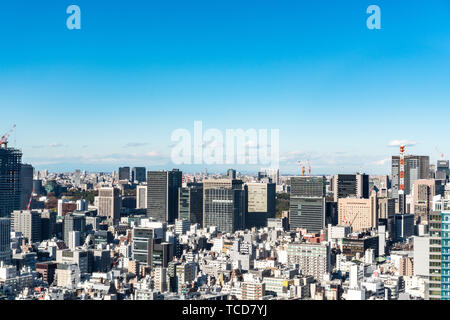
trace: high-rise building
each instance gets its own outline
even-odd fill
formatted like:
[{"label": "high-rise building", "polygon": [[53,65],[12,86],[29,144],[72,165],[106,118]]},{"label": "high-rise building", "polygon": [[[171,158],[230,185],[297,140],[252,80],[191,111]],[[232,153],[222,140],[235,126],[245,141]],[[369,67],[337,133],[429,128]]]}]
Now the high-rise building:
[{"label": "high-rise building", "polygon": [[203,184],[203,226],[205,227],[216,226],[220,231],[232,233],[238,230],[242,230],[245,224],[244,218],[245,219],[247,199],[247,191],[243,184],[242,180],[222,179],[216,180],[205,180]]},{"label": "high-rise building", "polygon": [[28,239],[30,243],[38,242],[42,241],[41,220],[41,216],[39,211],[35,210],[14,210],[11,216],[11,230],[14,232],[21,232],[24,238]]},{"label": "high-rise building", "polygon": [[434,179],[419,179],[414,181],[413,188],[413,201],[414,201],[412,213],[414,213],[416,223],[417,222],[427,222],[429,213],[432,208],[432,201],[435,194],[435,189],[436,187]]},{"label": "high-rise building", "polygon": [[203,183],[187,183],[187,186],[179,188],[179,193],[178,200],[179,198],[178,211],[178,218],[188,220],[190,223],[203,225]]},{"label": "high-rise building", "polygon": [[29,164],[22,164],[21,167],[20,177],[21,185],[21,205],[20,209],[22,210],[26,210],[32,193],[33,191],[33,182],[34,168]]},{"label": "high-rise building", "polygon": [[310,232],[316,233],[319,232],[325,228],[326,206],[326,177],[292,177],[291,179],[289,221],[290,230],[295,230],[298,228],[303,228]]},{"label": "high-rise building", "polygon": [[75,231],[79,231],[79,243],[82,244],[84,243],[86,234],[86,216],[81,213],[72,213],[68,214],[64,217],[63,230],[63,239],[67,246],[71,240],[70,241],[71,236],[71,232]]},{"label": "high-rise building", "polygon": [[134,183],[141,183],[146,181],[146,168],[144,167],[134,167],[132,168],[131,177],[131,181]]},{"label": "high-rise building", "polygon": [[339,215],[338,224],[341,225],[346,225],[351,226],[354,232],[358,232],[378,227],[378,218],[377,213],[378,205],[376,192],[372,192],[372,196],[368,199],[348,198],[342,198],[338,199],[338,217]]},{"label": "high-rise building", "polygon": [[136,188],[136,208],[139,209],[146,209],[147,207],[147,186],[145,185],[138,185]]},{"label": "high-rise building", "polygon": [[269,169],[263,169],[258,172],[258,181],[260,181],[265,178],[269,178],[269,181],[273,183],[278,184],[280,183],[279,176],[279,169],[271,168],[267,168]]},{"label": "high-rise building", "polygon": [[334,203],[340,198],[360,198],[369,199],[369,176],[366,174],[358,174],[338,174],[334,175],[333,179],[333,183]]},{"label": "high-rise building", "polygon": [[261,228],[267,226],[267,220],[270,218],[275,218],[276,210],[276,183],[247,183],[248,193],[248,207],[247,214],[245,218],[245,228],[249,229],[253,227]]},{"label": "high-rise building", "polygon": [[[404,174],[405,190],[405,194],[411,194],[413,188],[413,184],[415,180],[420,179],[429,179],[429,156],[425,156],[407,155],[405,158],[405,170]],[[399,184],[400,157],[401,156],[392,156],[391,173],[392,178],[391,182],[392,190],[391,198],[398,198]]]},{"label": "high-rise building", "polygon": [[178,213],[178,188],[182,186],[182,172],[174,168],[172,171],[147,171],[147,216],[163,222],[173,223],[177,217]]},{"label": "high-rise building", "polygon": [[118,223],[120,219],[120,209],[121,205],[120,196],[120,190],[112,187],[103,187],[99,189],[98,198],[98,216],[102,216],[107,217],[107,220],[114,225]]},{"label": "high-rise building", "polygon": [[437,163],[435,179],[438,180],[444,180],[448,181],[449,176],[450,172],[449,165],[449,160],[438,160]]},{"label": "high-rise building", "polygon": [[291,264],[298,264],[303,275],[310,275],[319,281],[323,280],[323,275],[330,273],[330,249],[327,243],[316,244],[314,243],[305,243],[295,242],[288,244],[287,255],[288,253],[288,262]]},{"label": "high-rise building", "polygon": [[21,206],[21,185],[20,178],[22,153],[18,150],[13,148],[0,147],[0,217],[9,217],[14,210],[19,210]]},{"label": "high-rise building", "polygon": [[450,211],[431,211],[429,217],[430,221],[429,226],[430,235],[429,258],[429,277],[428,281],[429,289],[429,300],[450,300],[450,287],[448,283],[450,283],[450,262],[448,262],[448,252],[450,252]]},{"label": "high-rise building", "polygon": [[10,234],[11,230],[11,222],[10,218],[0,218],[0,263],[2,262],[5,264],[9,264],[11,261]]},{"label": "high-rise building", "polygon": [[73,183],[75,187],[79,187],[81,183],[81,172],[78,168],[73,174],[73,176],[72,183]]},{"label": "high-rise building", "polygon": [[232,169],[228,169],[227,174],[228,178],[231,179],[236,179],[236,170]]},{"label": "high-rise building", "polygon": [[119,167],[118,176],[119,181],[130,181],[130,167]]}]

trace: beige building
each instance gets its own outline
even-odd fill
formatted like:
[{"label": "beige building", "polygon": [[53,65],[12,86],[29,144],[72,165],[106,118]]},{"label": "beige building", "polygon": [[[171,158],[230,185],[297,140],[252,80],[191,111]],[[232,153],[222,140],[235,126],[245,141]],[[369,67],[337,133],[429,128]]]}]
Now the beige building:
[{"label": "beige building", "polygon": [[435,179],[420,179],[413,182],[413,207],[410,213],[413,213],[415,216],[415,221],[418,222],[428,221],[428,215],[431,209],[432,205],[432,201],[435,194]]},{"label": "beige building", "polygon": [[378,218],[377,214],[378,212],[378,203],[376,193],[373,191],[369,199],[346,198],[338,199],[338,225],[344,225],[351,226],[353,231],[356,232],[362,231],[368,229],[377,227]]},{"label": "beige building", "polygon": [[98,198],[98,216],[103,216],[107,217],[108,221],[115,224],[119,222],[120,216],[120,196],[119,194],[120,190],[112,187],[103,187],[99,189]]},{"label": "beige building", "polygon": [[261,300],[265,295],[265,285],[264,283],[252,282],[243,282],[242,285],[242,300]]}]

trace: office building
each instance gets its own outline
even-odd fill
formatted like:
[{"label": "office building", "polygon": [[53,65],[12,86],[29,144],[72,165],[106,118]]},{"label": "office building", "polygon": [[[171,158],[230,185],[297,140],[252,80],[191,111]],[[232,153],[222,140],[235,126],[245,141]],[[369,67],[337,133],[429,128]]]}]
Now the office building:
[{"label": "office building", "polygon": [[79,243],[82,244],[84,243],[86,234],[86,218],[85,214],[81,213],[72,213],[64,216],[63,229],[63,239],[67,246],[69,245],[71,237],[71,232],[75,231],[79,231]]},{"label": "office building", "polygon": [[130,167],[119,167],[118,176],[119,181],[130,181]]},{"label": "office building", "polygon": [[11,216],[11,230],[14,232],[21,232],[24,238],[25,238],[30,242],[28,243],[33,243],[42,241],[41,220],[41,216],[39,211],[35,210],[14,210]]},{"label": "office building", "polygon": [[430,233],[429,250],[430,254],[429,259],[429,289],[428,296],[430,300],[450,300],[450,263],[448,258],[448,254],[450,251],[450,211],[431,211],[429,217],[430,221],[429,225],[430,229]]},{"label": "office building", "polygon": [[136,188],[136,208],[139,209],[146,209],[147,207],[147,186],[145,185],[138,185]]},{"label": "office building", "polygon": [[241,180],[223,179],[216,180],[205,180],[203,184],[203,227],[215,226],[222,232],[227,232],[231,233],[237,230],[242,230],[245,224],[245,218],[247,199],[246,188]]},{"label": "office building", "polygon": [[324,275],[330,272],[330,249],[327,243],[318,244],[314,243],[305,243],[295,242],[288,244],[287,255],[288,253],[288,261],[291,265],[298,264],[302,274],[308,276],[308,275],[313,276],[317,280],[322,281]]},{"label": "office building", "polygon": [[337,202],[339,198],[362,198],[366,199],[369,198],[369,176],[366,174],[362,174],[358,173],[356,174],[337,174],[333,176],[332,183],[332,188],[334,195],[334,202]]},{"label": "office building", "polygon": [[19,210],[21,206],[21,183],[20,179],[21,175],[20,173],[22,165],[21,164],[22,154],[19,150],[12,148],[8,148],[0,146],[0,217],[9,217],[14,210]]},{"label": "office building", "polygon": [[119,222],[120,218],[120,210],[121,206],[120,195],[120,190],[112,187],[103,187],[99,189],[98,198],[98,216],[107,217],[108,222],[115,225]]},{"label": "office building", "polygon": [[203,183],[187,183],[186,187],[179,188],[179,194],[178,215],[179,219],[184,219],[189,221],[190,223],[203,225]]},{"label": "office building", "polygon": [[[429,179],[429,156],[405,155],[405,170],[404,174],[405,188],[405,194],[411,194],[413,188],[413,184],[415,180],[422,179]],[[400,156],[392,156],[391,173],[392,198],[398,198],[399,184],[399,180]]]},{"label": "office building", "polygon": [[259,228],[266,227],[268,219],[275,218],[276,210],[276,183],[247,183],[248,195],[248,207],[247,214],[245,218],[245,228],[249,229],[253,227]]},{"label": "office building", "polygon": [[136,183],[141,183],[146,182],[146,168],[144,167],[133,167],[131,173],[131,182]]},{"label": "office building", "polygon": [[438,160],[437,163],[435,178],[437,180],[441,180],[448,181],[449,177],[450,170],[449,167],[449,160]]},{"label": "office building", "polygon": [[326,177],[292,177],[290,181],[291,185],[290,194],[290,201],[289,220],[290,230],[295,230],[298,228],[307,229],[308,232],[317,233],[325,228],[326,206],[326,190]]},{"label": "office building", "polygon": [[436,187],[434,179],[419,179],[414,181],[413,186],[413,209],[410,213],[414,213],[416,223],[427,222],[429,213],[432,208],[432,201],[435,194],[435,189]]},{"label": "office building", "polygon": [[232,180],[236,179],[236,170],[232,169],[229,169],[227,172],[228,179],[232,179]]},{"label": "office building", "polygon": [[33,190],[33,181],[34,167],[29,164],[22,164],[21,167],[20,175],[21,191],[21,205],[20,209],[22,210],[26,210],[32,194]]},{"label": "office building", "polygon": [[5,264],[9,264],[11,261],[10,234],[11,232],[11,222],[10,218],[0,218],[0,263],[2,262]]},{"label": "office building", "polygon": [[345,198],[338,198],[338,224],[341,225],[351,226],[354,232],[359,232],[377,227],[378,223],[378,218],[377,213],[378,206],[377,197],[374,191],[369,199]]},{"label": "office building", "polygon": [[147,171],[147,216],[163,222],[173,223],[178,216],[178,188],[182,186],[182,172],[176,169],[169,171]]}]

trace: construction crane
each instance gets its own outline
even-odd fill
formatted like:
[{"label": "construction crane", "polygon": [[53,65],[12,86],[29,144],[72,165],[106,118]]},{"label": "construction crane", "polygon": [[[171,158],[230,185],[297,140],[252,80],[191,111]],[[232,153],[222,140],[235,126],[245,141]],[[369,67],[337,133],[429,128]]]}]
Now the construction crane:
[{"label": "construction crane", "polygon": [[9,132],[8,132],[0,138],[0,147],[2,147],[2,145],[5,149],[7,148],[8,140],[8,139],[14,130],[16,126],[15,123]]},{"label": "construction crane", "polygon": [[298,160],[297,163],[299,166],[301,171],[302,167],[302,161]]},{"label": "construction crane", "polygon": [[308,168],[309,177],[311,177],[311,167],[309,159],[307,160]]},{"label": "construction crane", "polygon": [[444,159],[444,153],[441,152],[437,146],[436,145],[436,149],[435,147],[436,151],[440,154],[441,159]]}]

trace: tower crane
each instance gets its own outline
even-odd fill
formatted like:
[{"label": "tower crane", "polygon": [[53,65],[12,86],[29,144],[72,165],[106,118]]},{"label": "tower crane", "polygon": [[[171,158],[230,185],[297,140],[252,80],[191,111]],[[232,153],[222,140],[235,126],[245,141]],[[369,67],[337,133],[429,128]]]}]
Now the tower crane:
[{"label": "tower crane", "polygon": [[7,148],[8,140],[8,139],[14,130],[16,126],[15,123],[12,128],[4,135],[0,138],[0,147],[4,146],[5,150]]}]

